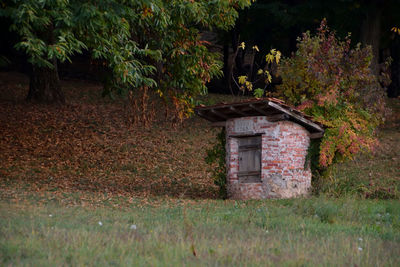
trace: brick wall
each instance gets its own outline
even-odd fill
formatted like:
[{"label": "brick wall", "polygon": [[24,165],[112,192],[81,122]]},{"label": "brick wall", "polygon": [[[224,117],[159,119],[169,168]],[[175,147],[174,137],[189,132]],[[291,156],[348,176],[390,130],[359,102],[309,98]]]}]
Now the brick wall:
[{"label": "brick wall", "polygon": [[[289,198],[308,194],[311,184],[311,172],[308,166],[305,168],[305,160],[310,140],[308,131],[301,126],[293,122],[288,121],[270,122],[264,117],[260,116],[256,117],[248,117],[232,119],[228,120],[226,124],[227,141],[226,145],[227,153],[227,179],[228,197],[237,199]],[[262,136],[261,169],[261,182],[257,183],[239,183],[238,175],[239,167],[238,138],[248,135],[261,135]]]}]

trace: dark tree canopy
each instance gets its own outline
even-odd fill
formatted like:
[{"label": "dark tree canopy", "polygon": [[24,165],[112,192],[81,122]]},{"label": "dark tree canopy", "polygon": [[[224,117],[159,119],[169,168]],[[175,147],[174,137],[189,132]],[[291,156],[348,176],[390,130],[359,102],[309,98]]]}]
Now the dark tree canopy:
[{"label": "dark tree canopy", "polygon": [[[400,63],[399,53],[400,49],[399,43],[400,35],[392,32],[392,27],[400,25],[400,6],[396,0],[383,1],[379,0],[370,1],[362,0],[343,0],[339,1],[333,0],[324,1],[284,0],[258,0],[248,9],[241,11],[235,27],[231,32],[232,37],[240,37],[241,41],[245,41],[248,48],[256,44],[260,50],[259,57],[268,53],[271,48],[279,49],[284,56],[288,56],[297,49],[297,37],[308,30],[316,29],[322,19],[326,18],[331,28],[336,32],[338,37],[344,38],[350,32],[354,44],[361,42],[363,46],[372,45],[374,58],[372,64],[376,74],[378,74],[380,65],[390,56],[393,60],[391,67],[393,83],[388,92],[389,96],[395,96],[400,95],[399,69]],[[248,75],[248,70],[243,65],[243,56],[238,56],[236,63],[238,75]],[[238,45],[237,40],[226,38],[224,43],[234,47]],[[261,58],[256,58],[256,62],[262,62]]]}]

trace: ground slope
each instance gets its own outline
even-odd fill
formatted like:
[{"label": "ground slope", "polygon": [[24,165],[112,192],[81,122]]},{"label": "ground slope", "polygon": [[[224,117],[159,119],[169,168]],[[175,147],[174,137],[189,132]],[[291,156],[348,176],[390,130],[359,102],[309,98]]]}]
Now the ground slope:
[{"label": "ground slope", "polygon": [[[62,85],[66,95],[67,105],[61,106],[34,105],[24,102],[29,82],[26,76],[15,73],[0,73],[0,193],[2,198],[17,199],[33,194],[37,198],[54,198],[72,202],[114,197],[153,197],[162,196],[184,198],[217,198],[217,190],[210,175],[209,167],[204,161],[206,151],[214,141],[218,129],[210,127],[208,122],[196,117],[187,120],[181,125],[175,126],[162,121],[164,115],[162,110],[158,110],[159,121],[149,128],[135,127],[128,123],[129,112],[128,103],[122,99],[101,98],[101,84],[77,80],[62,81]],[[366,197],[399,197],[400,185],[400,99],[392,99],[391,104],[394,110],[385,127],[380,130],[381,144],[373,156],[358,157],[355,161],[339,165],[324,191],[332,194],[353,192]],[[213,103],[220,101],[229,101],[231,97],[212,95],[206,101]]]}]

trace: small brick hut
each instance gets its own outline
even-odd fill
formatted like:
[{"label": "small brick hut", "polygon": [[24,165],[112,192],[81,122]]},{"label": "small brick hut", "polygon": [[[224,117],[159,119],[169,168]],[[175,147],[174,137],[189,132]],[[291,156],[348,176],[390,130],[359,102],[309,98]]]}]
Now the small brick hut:
[{"label": "small brick hut", "polygon": [[308,147],[311,138],[319,138],[323,136],[324,130],[322,126],[314,122],[311,118],[289,106],[279,99],[271,98],[264,98],[260,99],[253,99],[242,102],[228,104],[224,103],[211,106],[199,106],[195,108],[196,114],[212,122],[213,126],[221,126],[226,128],[226,147],[227,183],[228,197],[234,199],[291,198],[308,194],[311,184],[311,174],[310,167],[305,164]]}]

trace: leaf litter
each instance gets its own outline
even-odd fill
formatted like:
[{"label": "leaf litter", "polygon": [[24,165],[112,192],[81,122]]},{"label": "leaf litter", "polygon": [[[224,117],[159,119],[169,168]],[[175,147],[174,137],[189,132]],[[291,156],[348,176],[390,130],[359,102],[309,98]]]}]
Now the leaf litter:
[{"label": "leaf litter", "polygon": [[[132,203],[137,197],[146,203],[146,199],[159,197],[191,199],[213,199],[217,197],[217,189],[209,172],[209,167],[204,161],[205,154],[216,134],[216,130],[209,127],[207,123],[198,118],[189,119],[181,125],[175,126],[161,119],[150,128],[128,125],[127,100],[112,100],[101,97],[101,85],[83,81],[63,81],[62,85],[68,104],[61,106],[53,106],[26,103],[23,98],[28,89],[27,79],[20,81],[18,88],[12,86],[16,83],[7,82],[0,83],[0,198],[18,201],[31,197],[37,198],[37,202],[50,200],[87,205],[92,205],[100,201],[114,199],[118,205],[118,199],[122,198]],[[10,90],[16,91],[10,96]]]}]

